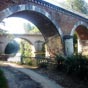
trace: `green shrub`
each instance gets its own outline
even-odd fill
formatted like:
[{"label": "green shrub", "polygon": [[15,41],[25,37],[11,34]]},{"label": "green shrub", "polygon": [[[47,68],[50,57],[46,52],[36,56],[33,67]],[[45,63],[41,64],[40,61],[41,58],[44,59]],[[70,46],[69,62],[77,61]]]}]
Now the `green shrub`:
[{"label": "green shrub", "polygon": [[40,63],[37,65],[41,68],[47,68],[47,64],[45,63]]},{"label": "green shrub", "polygon": [[6,79],[2,70],[0,68],[0,88],[8,88],[7,80]]},{"label": "green shrub", "polygon": [[25,57],[24,63],[25,61],[24,65],[25,64],[32,66],[37,66],[37,64],[36,59],[26,58]]},{"label": "green shrub", "polygon": [[71,74],[81,78],[84,79],[87,77],[88,77],[88,60],[85,56],[79,55],[74,55],[71,57],[67,57],[67,60],[66,58],[64,65],[65,63],[65,70],[67,74]]},{"label": "green shrub", "polygon": [[75,55],[68,57],[61,56],[57,55],[55,59],[56,59],[58,67],[58,68],[60,71],[64,71],[66,74],[73,75],[82,79],[88,79],[88,57],[84,56],[83,56],[80,54],[76,55]]},{"label": "green shrub", "polygon": [[74,55],[70,57],[67,57],[67,58],[64,63],[65,67],[65,69],[66,73],[70,74],[77,70],[79,67],[78,57]]},{"label": "green shrub", "polygon": [[63,70],[64,66],[64,64],[66,57],[60,55],[56,55],[55,59],[57,63],[57,67],[59,70]]}]

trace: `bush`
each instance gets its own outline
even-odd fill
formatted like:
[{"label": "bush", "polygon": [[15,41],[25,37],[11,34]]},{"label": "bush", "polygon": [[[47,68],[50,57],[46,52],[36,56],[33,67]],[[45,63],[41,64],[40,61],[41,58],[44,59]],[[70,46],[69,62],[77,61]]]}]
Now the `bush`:
[{"label": "bush", "polygon": [[81,54],[77,55],[74,55],[70,57],[56,56],[56,58],[58,65],[59,70],[61,70],[65,72],[66,74],[73,75],[82,79],[88,79],[88,58],[86,56],[82,56]]},{"label": "bush", "polygon": [[66,58],[64,65],[65,63],[65,70],[67,74],[71,74],[81,78],[84,79],[87,77],[88,77],[88,60],[85,56],[79,55],[74,55],[71,57],[67,57],[67,60]]},{"label": "bush", "polygon": [[45,63],[40,63],[38,64],[39,68],[47,68],[47,64]]},{"label": "bush", "polygon": [[57,63],[57,67],[59,70],[63,70],[64,66],[64,63],[66,58],[65,57],[60,55],[56,55],[55,59]]},{"label": "bush", "polygon": [[37,64],[36,59],[26,58],[24,60],[25,63],[23,63],[31,66],[37,66]]},{"label": "bush", "polygon": [[0,88],[8,88],[7,80],[6,79],[2,70],[0,68]]}]

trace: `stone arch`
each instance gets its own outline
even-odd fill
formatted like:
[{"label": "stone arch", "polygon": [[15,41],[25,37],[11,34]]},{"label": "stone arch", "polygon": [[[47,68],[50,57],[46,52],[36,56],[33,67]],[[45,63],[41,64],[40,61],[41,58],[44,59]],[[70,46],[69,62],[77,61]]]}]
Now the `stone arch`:
[{"label": "stone arch", "polygon": [[77,27],[81,25],[86,27],[88,30],[88,24],[82,21],[80,21],[76,23],[72,29],[72,30],[70,34],[72,37],[74,35],[75,31],[77,28]]},{"label": "stone arch", "polygon": [[1,21],[5,18],[13,14],[21,11],[25,11],[25,10],[37,12],[43,15],[52,22],[52,24],[56,27],[57,31],[61,37],[62,39],[63,35],[63,34],[59,25],[58,24],[46,10],[42,9],[39,7],[34,5],[24,4],[22,5],[16,5],[3,10],[3,11],[0,12],[0,21]]}]

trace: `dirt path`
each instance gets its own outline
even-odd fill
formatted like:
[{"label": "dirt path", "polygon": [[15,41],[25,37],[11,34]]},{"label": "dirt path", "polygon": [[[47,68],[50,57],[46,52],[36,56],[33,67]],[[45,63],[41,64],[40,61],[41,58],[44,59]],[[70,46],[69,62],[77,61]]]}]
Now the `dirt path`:
[{"label": "dirt path", "polygon": [[[7,67],[5,70],[7,70],[5,72],[9,72],[8,71],[8,69],[7,69],[9,66],[10,72],[14,73],[12,75],[16,74],[16,76],[14,76],[18,78],[15,78],[15,81],[16,79],[15,84],[17,84],[17,87],[15,87],[14,88],[18,88],[18,87],[21,88],[64,88],[62,86],[58,84],[53,80],[49,79],[49,78],[37,73],[36,72],[26,68],[26,67],[19,65],[11,63],[7,63],[7,62],[3,64],[5,65],[9,65]],[[24,77],[24,74],[28,75],[27,76],[27,78]],[[28,81],[30,80],[28,78],[32,79],[32,81]],[[22,74],[23,72],[23,75],[18,75],[21,73]],[[8,76],[6,77],[8,77],[12,76],[10,75]],[[5,68],[7,66],[3,67]],[[25,85],[26,83],[27,85],[28,86]],[[10,74],[12,73],[8,73],[9,74]],[[9,87],[12,88],[14,87]],[[6,73],[6,75],[8,74]],[[14,77],[12,78],[14,79]]]},{"label": "dirt path", "polygon": [[8,66],[0,66],[1,69],[3,70],[6,77],[8,81],[9,87],[10,88],[42,88],[42,86],[38,83],[32,80],[30,77],[23,73],[7,65]]}]

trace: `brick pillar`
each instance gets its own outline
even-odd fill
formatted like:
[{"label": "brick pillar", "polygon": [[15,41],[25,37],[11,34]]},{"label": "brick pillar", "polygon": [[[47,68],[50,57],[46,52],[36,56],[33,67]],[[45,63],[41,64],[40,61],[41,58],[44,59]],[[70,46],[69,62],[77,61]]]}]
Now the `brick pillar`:
[{"label": "brick pillar", "polygon": [[74,36],[66,35],[63,37],[64,43],[65,55],[68,56],[69,56],[73,55],[74,51],[73,41],[73,37]]}]

